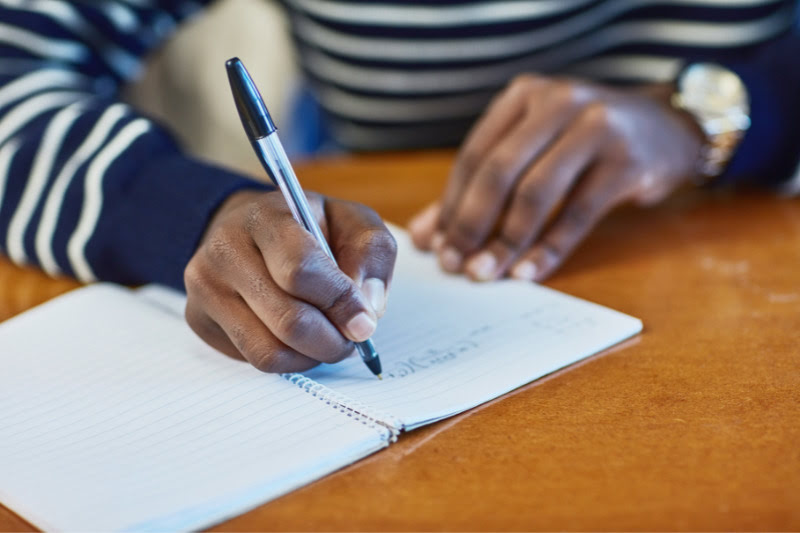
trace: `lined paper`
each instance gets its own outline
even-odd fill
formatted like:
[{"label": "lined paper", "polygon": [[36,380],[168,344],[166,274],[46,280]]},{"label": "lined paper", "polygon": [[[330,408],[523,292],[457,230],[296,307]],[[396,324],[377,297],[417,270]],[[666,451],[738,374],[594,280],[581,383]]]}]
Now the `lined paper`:
[{"label": "lined paper", "polygon": [[264,374],[243,363],[229,359],[206,347],[184,323],[119,287],[100,285],[74,292],[1,325],[0,376],[0,501],[45,530],[166,530],[198,528],[219,522],[331,472],[386,445],[388,432],[366,426],[278,376]]},{"label": "lined paper", "polygon": [[480,404],[613,345],[641,331],[641,321],[632,317],[534,284],[509,280],[488,284],[473,283],[463,278],[442,273],[432,258],[414,250],[406,233],[395,230],[399,253],[387,313],[381,321],[373,339],[381,357],[384,380],[377,381],[356,356],[336,365],[323,365],[305,373],[309,377],[335,390],[396,418],[408,429],[452,415]]}]

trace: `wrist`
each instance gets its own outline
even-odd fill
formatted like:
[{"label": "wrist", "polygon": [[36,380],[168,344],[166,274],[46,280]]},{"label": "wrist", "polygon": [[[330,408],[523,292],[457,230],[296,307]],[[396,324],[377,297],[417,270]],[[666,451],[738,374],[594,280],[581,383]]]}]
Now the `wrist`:
[{"label": "wrist", "polygon": [[750,109],[749,94],[741,79],[733,72],[721,66],[709,63],[696,63],[688,66],[678,75],[675,91],[670,101],[674,108],[693,117],[703,134],[704,142],[697,163],[698,185],[705,185],[724,172],[750,125]]},{"label": "wrist", "polygon": [[703,178],[699,170],[704,148],[708,144],[708,139],[701,125],[695,116],[681,107],[675,106],[673,100],[677,90],[676,84],[671,82],[666,83],[650,84],[637,88],[638,93],[653,101],[661,108],[667,119],[673,126],[670,134],[679,136],[682,143],[681,153],[685,155],[683,176],[686,182],[697,183]]}]

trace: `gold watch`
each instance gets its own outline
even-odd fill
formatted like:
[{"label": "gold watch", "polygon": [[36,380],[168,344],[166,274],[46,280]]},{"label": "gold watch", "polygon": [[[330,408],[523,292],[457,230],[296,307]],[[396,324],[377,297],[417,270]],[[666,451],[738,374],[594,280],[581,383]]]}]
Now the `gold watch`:
[{"label": "gold watch", "polygon": [[725,170],[750,124],[750,114],[749,96],[744,84],[737,74],[719,65],[711,63],[696,63],[688,66],[679,74],[677,81],[677,89],[672,98],[672,105],[692,115],[704,133],[706,140],[697,163],[698,185],[706,184]]}]

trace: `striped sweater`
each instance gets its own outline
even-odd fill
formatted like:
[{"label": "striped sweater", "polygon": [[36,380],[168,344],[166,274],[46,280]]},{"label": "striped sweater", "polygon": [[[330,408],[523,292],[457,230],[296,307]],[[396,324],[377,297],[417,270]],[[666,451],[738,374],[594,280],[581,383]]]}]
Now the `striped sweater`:
[{"label": "striped sweater", "polygon": [[[800,42],[796,28],[796,0],[400,0],[392,1],[284,0],[303,71],[334,140],[352,149],[404,148],[457,143],[491,97],[517,73],[530,71],[581,76],[609,83],[641,83],[671,80],[685,61],[708,60],[723,63],[741,75],[751,95],[752,125],[724,178],[728,181],[754,178],[765,183],[800,181],[796,171],[800,150]],[[67,274],[88,282],[99,278],[130,284],[155,281],[182,288],[182,272],[215,208],[235,190],[262,186],[243,177],[185,156],[166,130],[117,100],[121,85],[137,76],[146,54],[170,35],[174,27],[203,7],[204,2],[141,0],[0,0],[0,250],[16,263],[38,265],[51,275]]]}]

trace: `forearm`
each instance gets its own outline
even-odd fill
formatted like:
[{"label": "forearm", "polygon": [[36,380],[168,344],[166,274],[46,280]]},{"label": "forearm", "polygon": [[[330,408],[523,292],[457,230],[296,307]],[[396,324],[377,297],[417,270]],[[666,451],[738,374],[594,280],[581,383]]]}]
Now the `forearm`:
[{"label": "forearm", "polygon": [[[7,39],[0,38],[0,218],[0,249],[18,264],[37,264],[53,275],[65,273],[86,281],[106,279],[127,283],[154,281],[182,287],[182,271],[215,208],[231,191],[260,185],[250,180],[185,157],[164,129],[115,99],[118,87],[135,69],[140,56],[159,41],[153,29],[180,18],[180,2],[174,2],[174,9],[136,9],[113,3],[60,4],[63,9],[42,10],[35,1],[16,8],[0,8]],[[137,21],[142,26],[124,24]]]}]

